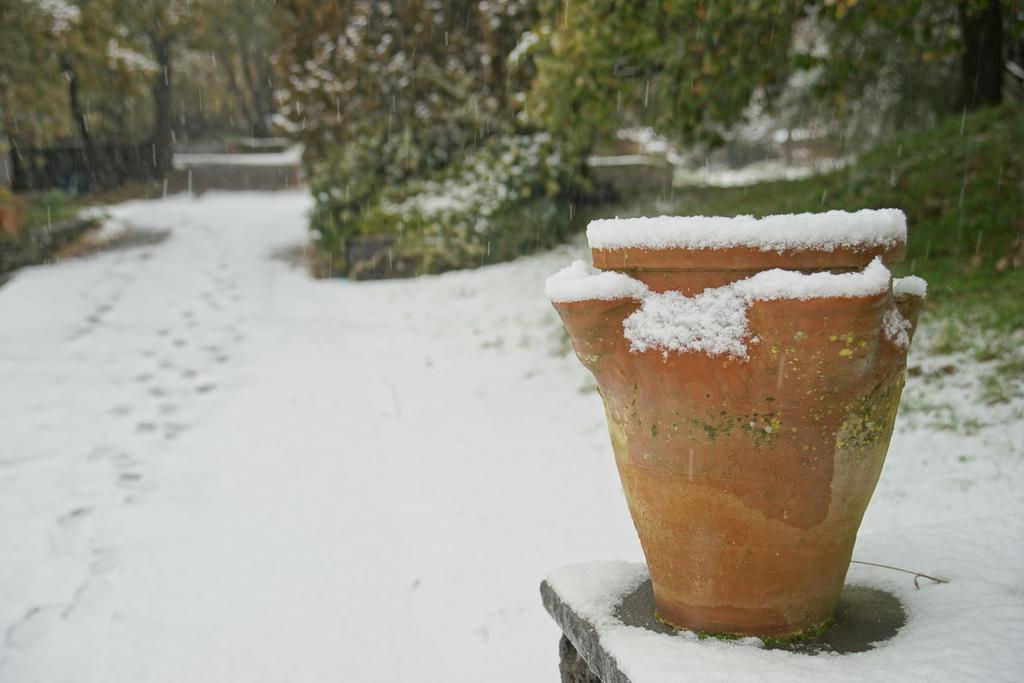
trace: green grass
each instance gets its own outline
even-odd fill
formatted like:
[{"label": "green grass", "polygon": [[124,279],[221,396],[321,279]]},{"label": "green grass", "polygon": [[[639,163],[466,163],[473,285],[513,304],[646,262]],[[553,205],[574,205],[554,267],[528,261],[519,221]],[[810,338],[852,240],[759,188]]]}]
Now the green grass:
[{"label": "green grass", "polygon": [[26,203],[24,221],[26,229],[44,228],[59,221],[75,217],[79,209],[67,194],[59,190],[52,190],[47,192],[30,194],[26,196]]}]

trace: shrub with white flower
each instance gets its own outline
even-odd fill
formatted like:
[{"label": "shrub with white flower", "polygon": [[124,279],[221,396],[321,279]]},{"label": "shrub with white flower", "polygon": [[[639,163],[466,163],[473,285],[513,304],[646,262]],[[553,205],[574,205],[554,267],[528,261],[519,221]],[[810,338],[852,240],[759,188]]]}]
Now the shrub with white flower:
[{"label": "shrub with white flower", "polygon": [[412,181],[383,191],[379,201],[364,212],[358,221],[361,234],[398,234],[397,249],[401,257],[415,259],[418,272],[433,272],[506,259],[554,244],[564,238],[570,227],[571,206],[563,197],[565,189],[573,186],[574,172],[549,134],[542,132],[492,138],[477,150],[465,155],[436,178]]}]

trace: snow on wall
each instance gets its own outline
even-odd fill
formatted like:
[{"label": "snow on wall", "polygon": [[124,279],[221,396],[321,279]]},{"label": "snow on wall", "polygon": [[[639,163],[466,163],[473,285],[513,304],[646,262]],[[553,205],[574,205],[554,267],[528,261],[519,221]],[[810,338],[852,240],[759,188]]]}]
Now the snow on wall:
[{"label": "snow on wall", "polygon": [[646,249],[686,248],[691,249],[717,249],[735,247],[749,247],[762,251],[777,251],[814,249],[829,251],[845,247],[889,247],[905,243],[907,234],[905,214],[897,209],[863,210],[855,212],[833,211],[818,213],[786,214],[755,218],[751,216],[721,217],[690,216],[686,217],[666,216],[645,218],[601,219],[593,221],[588,225],[587,234],[590,247],[597,249],[639,248]]}]

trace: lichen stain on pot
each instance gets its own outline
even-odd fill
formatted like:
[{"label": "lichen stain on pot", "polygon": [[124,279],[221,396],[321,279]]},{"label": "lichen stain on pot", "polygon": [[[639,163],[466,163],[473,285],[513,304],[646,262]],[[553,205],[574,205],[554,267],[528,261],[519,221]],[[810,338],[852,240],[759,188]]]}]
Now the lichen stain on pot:
[{"label": "lichen stain on pot", "polygon": [[[901,253],[906,224],[871,226],[871,213],[846,222],[849,229],[868,224],[866,247],[858,251],[856,230],[811,254],[806,236],[798,236],[797,266],[838,264],[842,274],[777,270],[758,273],[737,260],[735,248],[726,259],[734,269],[717,267],[714,249],[673,247],[687,267],[674,274],[663,253],[633,249],[625,261],[638,270],[623,273],[590,271],[579,263],[548,280],[548,292],[569,332],[578,358],[595,375],[604,403],[616,462],[631,514],[649,564],[659,616],[671,624],[700,631],[778,637],[817,628],[829,620],[842,587],[861,519],[881,472],[902,389],[907,345],[915,327],[922,296],[892,295],[888,270],[874,256]],[[788,266],[786,249],[758,253],[757,265]],[[643,278],[645,253],[658,267],[656,278]],[[814,228],[815,221],[804,216],[797,223]],[[662,286],[683,283],[679,294]],[[602,262],[616,262],[604,247]],[[901,287],[916,292],[924,283]],[[858,263],[864,271],[845,272]],[[662,285],[656,290],[639,280]],[[712,265],[701,271],[702,258]]]}]

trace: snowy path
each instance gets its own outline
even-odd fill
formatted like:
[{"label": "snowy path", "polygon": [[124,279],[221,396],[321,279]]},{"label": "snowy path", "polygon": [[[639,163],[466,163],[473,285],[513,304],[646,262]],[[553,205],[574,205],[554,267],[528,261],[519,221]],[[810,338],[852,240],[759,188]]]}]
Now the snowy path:
[{"label": "snowy path", "polygon": [[[309,200],[303,193],[213,195],[124,204],[111,210],[117,218],[139,227],[170,230],[167,241],[20,272],[0,294],[0,682],[154,682],[555,680],[557,631],[541,608],[536,584],[552,569],[576,560],[641,558],[616,478],[599,398],[560,338],[555,316],[541,294],[543,277],[569,261],[571,249],[477,271],[411,281],[376,283],[317,282],[271,254],[302,243]],[[903,421],[864,528],[866,533],[976,517],[1020,514],[1024,507],[1024,430],[1017,404],[967,437]],[[964,389],[952,381],[943,389],[922,385],[908,389],[959,397]],[[1019,578],[1006,591],[1024,597]]]}]

